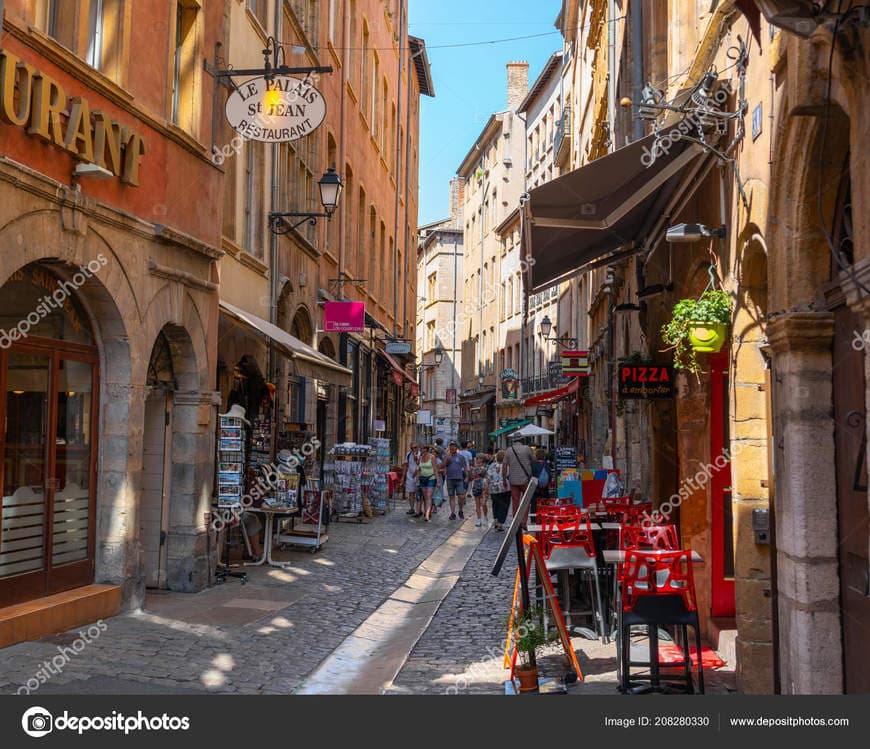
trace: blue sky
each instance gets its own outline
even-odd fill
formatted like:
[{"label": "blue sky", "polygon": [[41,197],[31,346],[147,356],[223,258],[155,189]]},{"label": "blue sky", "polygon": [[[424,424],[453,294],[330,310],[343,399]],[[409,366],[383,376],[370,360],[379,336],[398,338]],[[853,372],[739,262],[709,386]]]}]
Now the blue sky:
[{"label": "blue sky", "polygon": [[[533,82],[552,53],[561,48],[562,38],[553,25],[562,4],[558,0],[410,0],[409,14],[410,34],[425,39],[428,51],[436,97],[421,97],[420,193],[419,225],[448,217],[448,192],[449,182],[491,113],[506,109],[506,62],[514,60],[524,60],[530,63],[529,82]],[[444,46],[541,34],[537,37],[493,44],[458,47]]]}]

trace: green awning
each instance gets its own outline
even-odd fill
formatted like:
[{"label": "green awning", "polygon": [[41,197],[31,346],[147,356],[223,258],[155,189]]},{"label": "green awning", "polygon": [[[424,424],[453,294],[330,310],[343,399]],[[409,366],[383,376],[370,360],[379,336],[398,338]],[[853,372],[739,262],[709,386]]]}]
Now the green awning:
[{"label": "green awning", "polygon": [[527,425],[533,422],[527,419],[526,420],[522,420],[508,426],[502,428],[489,434],[489,436],[495,438],[503,435]]}]

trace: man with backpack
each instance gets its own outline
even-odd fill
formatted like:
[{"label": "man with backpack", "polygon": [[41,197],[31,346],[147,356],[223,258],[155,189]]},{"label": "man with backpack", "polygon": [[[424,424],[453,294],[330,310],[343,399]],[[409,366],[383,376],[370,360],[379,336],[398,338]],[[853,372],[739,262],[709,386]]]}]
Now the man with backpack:
[{"label": "man with backpack", "polygon": [[[514,441],[512,445],[505,451],[505,461],[508,467],[508,480],[510,485],[511,499],[513,514],[517,513],[520,501],[533,474],[533,466],[535,458],[530,447],[518,441]],[[527,514],[523,521],[524,526],[527,520]]]}]

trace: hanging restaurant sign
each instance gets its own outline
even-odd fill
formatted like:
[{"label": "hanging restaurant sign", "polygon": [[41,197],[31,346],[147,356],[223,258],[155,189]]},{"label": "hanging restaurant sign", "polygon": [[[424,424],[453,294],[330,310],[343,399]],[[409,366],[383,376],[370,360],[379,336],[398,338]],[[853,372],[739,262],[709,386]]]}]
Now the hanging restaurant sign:
[{"label": "hanging restaurant sign", "polygon": [[642,364],[620,364],[618,374],[618,397],[626,399],[664,399],[673,397],[674,393],[673,384],[673,367],[669,365]]},{"label": "hanging restaurant sign", "polygon": [[516,400],[518,396],[519,375],[513,368],[506,368],[499,375],[501,383],[501,396],[503,400]]},{"label": "hanging restaurant sign", "polygon": [[320,91],[305,80],[286,76],[275,76],[270,82],[263,77],[254,78],[245,82],[229,95],[225,109],[226,118],[235,131],[247,139],[270,143],[294,141],[307,136],[319,127],[326,115],[326,102]]},{"label": "hanging restaurant sign", "polygon": [[562,376],[589,376],[589,351],[566,351],[562,352],[561,358],[562,364]]},{"label": "hanging restaurant sign", "polygon": [[324,305],[324,330],[328,333],[348,333],[352,332],[361,333],[365,331],[365,302],[342,302],[326,301]]}]

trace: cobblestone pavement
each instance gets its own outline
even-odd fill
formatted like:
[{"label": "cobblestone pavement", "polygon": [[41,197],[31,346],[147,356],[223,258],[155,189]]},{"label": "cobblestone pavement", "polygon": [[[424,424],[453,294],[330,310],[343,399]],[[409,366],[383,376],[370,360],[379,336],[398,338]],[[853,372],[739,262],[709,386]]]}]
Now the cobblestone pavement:
[{"label": "cobblestone pavement", "polygon": [[[389,694],[504,694],[508,673],[502,665],[506,628],[506,617],[510,609],[516,568],[516,553],[512,548],[499,576],[494,578],[490,572],[503,536],[490,531],[484,537],[456,584],[442,604],[432,622],[411,653],[405,665],[395,679]],[[572,637],[584,680],[570,687],[569,694],[605,694],[617,696],[616,652],[614,643],[606,645],[580,637]],[[723,694],[734,691],[734,672],[728,666],[717,670],[705,670],[706,693]],[[549,647],[538,665],[543,676],[561,677],[565,671],[565,657],[557,643]]]},{"label": "cobblestone pavement", "polygon": [[0,693],[14,693],[65,648],[69,656],[60,674],[52,677],[37,693],[176,693],[203,692],[226,693],[290,693],[349,635],[366,620],[457,527],[442,509],[429,524],[409,517],[401,505],[396,510],[363,523],[344,521],[330,525],[328,542],[316,555],[304,550],[276,552],[275,557],[293,562],[287,570],[251,566],[246,586],[235,579],[196,594],[162,593],[149,594],[144,611],[108,619],[107,629],[77,654],[71,647],[79,637],[77,631],[0,649]]}]

